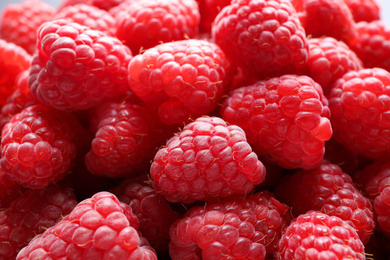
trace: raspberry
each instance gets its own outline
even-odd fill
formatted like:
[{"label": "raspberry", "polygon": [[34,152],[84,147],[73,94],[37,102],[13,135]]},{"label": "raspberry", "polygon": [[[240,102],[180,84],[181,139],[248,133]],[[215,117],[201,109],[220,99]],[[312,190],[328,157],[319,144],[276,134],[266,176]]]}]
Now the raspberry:
[{"label": "raspberry", "polygon": [[65,176],[70,170],[76,154],[76,145],[75,130],[72,125],[77,125],[76,119],[69,114],[57,111],[48,107],[41,105],[35,105],[26,108],[12,118],[10,122],[5,125],[2,132],[0,165],[4,172],[13,179],[25,186],[34,189],[41,189],[50,183],[58,180]]},{"label": "raspberry", "polygon": [[67,188],[62,188],[52,185],[42,190],[27,190],[20,195],[6,210],[0,212],[0,258],[5,259],[15,259],[17,254],[34,236],[42,233],[48,228],[52,226],[62,219],[64,215],[69,214],[77,204],[76,198],[71,189]]},{"label": "raspberry", "polygon": [[0,106],[4,105],[8,97],[16,88],[16,79],[19,73],[30,68],[31,57],[25,50],[18,46],[12,43],[9,43],[5,41],[0,39],[0,71],[1,69],[0,78]]},{"label": "raspberry", "polygon": [[307,35],[317,38],[325,36],[332,37],[349,45],[355,39],[356,35],[355,23],[351,12],[344,0],[303,0],[303,9],[300,13],[300,19]]},{"label": "raspberry", "polygon": [[321,87],[310,78],[306,76],[286,75],[279,77],[275,77],[265,81],[259,81],[252,85],[232,90],[222,104],[221,112],[223,119],[230,123],[240,126],[245,132],[249,142],[259,156],[272,163],[276,163],[284,168],[294,168],[315,169],[321,162],[324,155],[324,142],[330,139],[332,135],[332,130],[329,119],[330,115],[326,99],[322,93]]},{"label": "raspberry", "polygon": [[148,49],[162,43],[181,40],[188,38],[192,38],[197,35],[200,18],[198,6],[195,0],[149,0],[147,1],[135,1],[125,9],[116,15],[116,28],[117,26],[116,36],[128,46],[129,46],[133,53],[139,53],[144,49]]},{"label": "raspberry", "polygon": [[357,35],[356,40],[351,46],[351,49],[354,50],[358,57],[362,60],[365,67],[370,68],[379,67],[390,71],[390,48],[388,47],[390,43],[390,27],[381,20],[369,22],[360,22],[356,24]]},{"label": "raspberry", "polygon": [[100,9],[96,7],[84,4],[78,4],[74,5],[65,7],[59,12],[54,16],[53,20],[64,19],[68,20],[68,21],[77,23],[81,25],[86,26],[94,30],[101,31],[109,35],[115,35],[115,19],[106,11]]},{"label": "raspberry", "polygon": [[361,260],[366,259],[363,245],[357,233],[351,226],[341,219],[335,216],[331,216],[315,211],[311,211],[299,216],[291,222],[289,226],[285,230],[280,240],[277,255],[277,260],[308,259],[350,259]]},{"label": "raspberry", "polygon": [[15,80],[16,84],[16,88],[10,96],[8,96],[6,103],[1,107],[0,120],[0,129],[3,129],[4,125],[10,121],[13,116],[21,112],[25,108],[29,106],[35,105],[39,103],[35,97],[31,93],[28,86],[29,70],[25,70],[19,74]]},{"label": "raspberry", "polygon": [[390,120],[390,98],[387,88],[390,84],[390,73],[384,69],[376,68],[348,72],[334,84],[329,95],[329,106],[332,115],[331,120],[335,140],[345,146],[348,150],[353,151],[373,159],[380,159],[386,160],[390,154],[390,138],[389,134]]},{"label": "raspberry", "polygon": [[80,4],[86,4],[86,0],[60,0],[59,6],[58,8],[58,12],[59,12],[64,8],[66,7],[75,5]]},{"label": "raspberry", "polygon": [[344,0],[345,4],[346,3],[350,10],[353,16],[353,18],[355,22],[359,22],[363,21],[370,22],[376,20],[380,20],[380,14],[381,10],[379,2],[376,0]]},{"label": "raspberry", "polygon": [[218,14],[224,7],[229,5],[231,1],[232,0],[197,0],[199,6],[200,16],[200,27],[202,31],[207,32],[211,32],[212,25],[215,19]]},{"label": "raspberry", "polygon": [[120,186],[116,187],[113,192],[118,198],[121,201],[127,204],[131,207],[134,214],[138,217],[140,224],[139,230],[142,234],[149,242],[152,247],[156,250],[159,256],[166,255],[168,254],[168,247],[170,240],[169,233],[169,229],[172,223],[179,217],[178,213],[174,212],[163,196],[155,191],[152,186],[147,184],[148,180],[145,175],[139,176],[141,177],[126,179],[121,182]]},{"label": "raspberry", "polygon": [[247,142],[244,131],[239,126],[229,125],[219,117],[201,117],[186,125],[183,130],[167,141],[166,147],[160,149],[157,153],[151,166],[150,174],[154,181],[154,187],[170,201],[175,202],[191,203],[197,200],[213,200],[228,197],[237,194],[243,195],[248,194],[254,189],[255,184],[261,183],[265,177],[265,168]]},{"label": "raspberry", "polygon": [[115,102],[114,101],[104,103],[93,112],[92,124],[96,125],[95,136],[92,142],[91,149],[85,157],[86,164],[90,172],[99,175],[116,178],[121,177],[129,177],[142,170],[150,167],[150,162],[155,154],[158,147],[164,143],[165,139],[160,139],[161,135],[159,132],[158,126],[154,126],[152,120],[148,115],[149,111],[137,105],[127,102]]},{"label": "raspberry", "polygon": [[[20,185],[13,181],[9,179],[9,177],[5,174],[1,168],[0,169],[0,212],[4,210],[9,207],[12,202],[18,197],[23,189]],[[1,245],[0,247],[0,253],[1,251]]]},{"label": "raspberry", "polygon": [[129,65],[129,82],[131,90],[150,107],[154,107],[158,112],[160,120],[167,125],[182,124],[189,121],[190,117],[195,118],[208,114],[215,109],[226,87],[229,83],[230,65],[223,52],[216,44],[201,40],[186,40],[166,43],[147,50],[142,54],[135,56],[131,61]]},{"label": "raspberry", "polygon": [[264,78],[265,77],[277,76],[288,73],[296,73],[301,69],[305,67],[308,56],[308,45],[305,32],[301,24],[294,8],[289,0],[265,0],[261,1],[253,0],[233,0],[230,5],[223,8],[216,18],[212,28],[212,35],[215,41],[232,61],[234,61],[244,69],[246,74],[253,75]]},{"label": "raspberry", "polygon": [[46,230],[44,233],[37,236],[24,248],[19,253],[16,260],[39,259],[72,259],[87,260],[92,259],[96,260],[105,259],[133,259],[154,260],[158,259],[153,249],[148,245],[146,240],[138,234],[137,230],[138,226],[138,220],[132,212],[130,207],[124,203],[120,203],[114,195],[108,192],[100,192],[78,204],[73,211],[54,226]]},{"label": "raspberry", "polygon": [[374,223],[372,206],[369,200],[362,195],[355,187],[350,176],[342,172],[341,168],[325,160],[317,169],[309,171],[298,171],[291,175],[287,175],[277,187],[275,193],[278,199],[291,206],[295,215],[303,214],[311,210],[320,211],[330,216],[337,216],[352,226],[356,231],[364,244],[368,242],[374,230]]},{"label": "raspberry", "polygon": [[5,40],[13,43],[25,49],[28,53],[32,54],[36,49],[36,33],[39,26],[43,23],[52,19],[56,13],[55,8],[41,0],[26,0],[19,4],[10,4],[5,7],[1,16],[0,33],[0,37]]},{"label": "raspberry", "polygon": [[312,38],[308,40],[309,44],[309,56],[307,64],[308,64],[310,77],[322,86],[325,96],[328,95],[331,87],[335,81],[349,71],[355,71],[363,69],[363,63],[351,49],[343,42],[330,37],[326,37],[322,38]]},{"label": "raspberry", "polygon": [[99,31],[92,30],[84,26],[64,20],[56,20],[42,24],[38,32],[38,44],[39,50],[34,56],[30,72],[29,85],[32,94],[45,104],[64,111],[83,110],[93,107],[99,102],[117,97],[125,93],[128,89],[127,75],[128,77],[127,67],[131,57],[131,51],[118,40]]},{"label": "raspberry", "polygon": [[[277,244],[284,228],[289,224],[291,218],[288,211],[289,207],[277,201],[271,193],[267,191],[263,191],[254,194],[247,198],[239,197],[223,202],[207,204],[203,206],[194,207],[189,210],[182,219],[177,220],[170,228],[171,239],[170,248],[170,254],[173,260],[182,259],[240,259],[253,260],[264,259],[267,254],[270,256],[277,250]],[[222,257],[229,256],[229,258]]]}]

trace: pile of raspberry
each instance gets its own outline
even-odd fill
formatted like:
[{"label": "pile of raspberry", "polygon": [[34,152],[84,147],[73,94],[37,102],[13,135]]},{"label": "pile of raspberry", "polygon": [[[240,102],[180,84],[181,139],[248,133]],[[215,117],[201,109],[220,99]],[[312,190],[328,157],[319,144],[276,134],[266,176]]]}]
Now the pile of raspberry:
[{"label": "pile of raspberry", "polygon": [[56,8],[41,0],[25,0],[5,7],[0,16],[0,251],[0,259],[19,260],[269,260],[365,260],[390,260],[390,29],[381,18],[381,7],[377,0],[64,0]]}]

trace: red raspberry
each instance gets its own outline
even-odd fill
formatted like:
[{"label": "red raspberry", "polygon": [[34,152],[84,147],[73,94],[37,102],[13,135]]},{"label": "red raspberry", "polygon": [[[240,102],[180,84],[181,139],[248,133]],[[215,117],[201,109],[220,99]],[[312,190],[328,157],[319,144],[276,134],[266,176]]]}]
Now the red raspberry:
[{"label": "red raspberry", "polygon": [[318,83],[322,86],[325,95],[327,96],[333,83],[347,72],[352,70],[355,71],[363,69],[363,63],[351,49],[343,42],[330,37],[326,37],[322,38],[312,38],[308,40],[309,44],[309,56],[308,61],[309,75]]},{"label": "red raspberry", "polygon": [[122,11],[126,11],[126,10],[128,7],[129,6],[136,1],[140,1],[138,0],[123,0],[120,4],[110,9],[109,12],[114,18]]},{"label": "red raspberry", "polygon": [[128,46],[129,46],[133,53],[141,53],[141,50],[150,48],[162,43],[181,40],[188,38],[192,38],[197,35],[200,18],[198,6],[195,0],[149,0],[147,1],[135,1],[125,9],[116,15],[116,28],[117,26],[116,36]]},{"label": "red raspberry", "polygon": [[75,5],[80,4],[86,4],[86,0],[60,0],[59,6],[58,8],[58,12],[59,12],[64,8],[66,7]]},{"label": "red raspberry", "polygon": [[[13,201],[18,197],[23,189],[22,186],[11,180],[9,178],[3,171],[0,167],[0,212],[8,208]],[[1,253],[1,245],[0,247],[0,255]]]},{"label": "red raspberry", "polygon": [[376,0],[344,0],[345,4],[346,3],[350,10],[353,16],[353,18],[355,22],[359,22],[363,21],[370,22],[376,20],[380,20],[381,7],[380,6],[379,2]]},{"label": "red raspberry", "polygon": [[361,194],[355,187],[350,176],[342,172],[341,168],[336,165],[324,160],[320,167],[311,171],[298,171],[291,175],[287,175],[278,186],[275,192],[277,197],[285,203],[291,206],[294,214],[297,215],[303,214],[310,210],[320,211],[330,216],[336,216],[342,219],[352,226],[356,231],[364,244],[368,242],[373,232],[374,228],[373,210],[370,201]]},{"label": "red raspberry", "polygon": [[390,236],[390,163],[381,163],[377,162],[368,166],[357,174],[356,178],[358,182],[364,181],[363,189],[367,194],[369,198],[373,201],[374,208],[376,215],[376,220],[378,224],[378,229],[385,233],[388,236]]},{"label": "red raspberry", "polygon": [[344,0],[303,0],[303,9],[300,14],[300,19],[307,35],[317,38],[328,36],[344,42],[349,45],[354,39],[356,35],[355,23],[351,12]]},{"label": "red raspberry", "polygon": [[16,88],[16,79],[19,73],[30,68],[31,57],[25,50],[18,46],[12,43],[9,43],[5,41],[0,39],[0,95],[0,106],[4,105],[8,97]]},{"label": "red raspberry", "polygon": [[332,137],[332,130],[329,119],[330,114],[326,99],[323,95],[321,87],[310,78],[306,76],[284,75],[284,76],[272,78],[266,81],[259,81],[252,85],[233,90],[223,102],[221,112],[223,119],[230,123],[240,126],[245,132],[250,143],[259,156],[272,163],[276,163],[284,168],[294,168],[315,169],[321,162],[324,155],[324,143]]},{"label": "red raspberry", "polygon": [[356,24],[357,35],[356,40],[351,46],[351,48],[363,62],[366,68],[370,68],[379,67],[390,71],[390,48],[388,47],[390,44],[390,27],[382,21],[378,20],[379,21],[365,22],[360,22]]},{"label": "red raspberry", "polygon": [[212,34],[215,41],[232,61],[234,61],[244,69],[247,74],[263,77],[277,76],[288,73],[297,73],[297,71],[305,66],[308,56],[308,45],[305,32],[301,24],[294,8],[289,0],[265,0],[261,1],[253,0],[233,0],[230,5],[223,8],[216,18],[212,30]]},{"label": "red raspberry", "polygon": [[15,80],[16,84],[16,88],[10,96],[8,96],[6,103],[1,107],[0,120],[0,129],[3,129],[4,125],[10,121],[13,116],[21,112],[25,108],[29,106],[35,105],[39,103],[35,97],[31,93],[28,86],[29,70],[25,70],[19,74]]},{"label": "red raspberry", "polygon": [[200,16],[200,27],[202,31],[207,32],[211,32],[212,24],[213,24],[215,19],[218,14],[224,7],[229,5],[231,1],[232,0],[197,0],[199,6]]},{"label": "red raspberry", "polygon": [[101,192],[96,194],[92,197],[81,202],[74,208],[72,212],[55,225],[36,237],[24,248],[19,253],[16,260],[41,259],[76,259],[80,260],[127,259],[157,260],[157,257],[153,249],[148,245],[146,240],[138,234],[138,220],[128,205],[122,203],[112,194],[108,192]]},{"label": "red raspberry", "polygon": [[71,189],[67,188],[62,188],[52,185],[42,190],[27,190],[20,195],[6,210],[0,212],[0,259],[14,259],[19,251],[28,244],[33,237],[44,232],[48,228],[55,225],[59,221],[66,215],[70,213],[77,204],[76,198]]},{"label": "red raspberry", "polygon": [[120,186],[114,189],[113,193],[117,196],[119,200],[127,204],[131,207],[134,214],[138,217],[140,224],[139,230],[142,234],[149,242],[152,247],[156,250],[159,256],[166,255],[168,254],[168,247],[170,240],[169,233],[169,229],[172,223],[179,217],[178,213],[174,212],[163,196],[156,191],[152,186],[147,184],[148,180],[146,175],[143,175],[137,178],[127,179],[121,182]]},{"label": "red raspberry", "polygon": [[43,23],[52,19],[56,13],[55,8],[41,0],[26,0],[18,4],[10,4],[5,7],[2,13],[0,27],[0,34],[1,38],[9,42],[11,42],[25,49],[28,53],[32,54],[36,49],[36,40],[37,36],[36,33],[39,26]]},{"label": "red raspberry", "polygon": [[[253,260],[264,259],[267,254],[270,256],[277,250],[277,245],[283,230],[289,223],[291,218],[288,211],[289,207],[277,201],[271,193],[267,191],[263,191],[254,194],[247,198],[237,197],[228,201],[217,203],[206,204],[205,206],[194,207],[189,210],[182,219],[177,220],[170,228],[170,232],[172,241],[170,244],[170,254],[173,260],[184,259],[229,259],[236,260],[240,259]],[[229,258],[224,258],[220,256],[229,256]]]},{"label": "red raspberry", "polygon": [[52,109],[42,105],[35,105],[26,108],[12,118],[10,122],[5,125],[2,132],[1,149],[1,157],[0,162],[2,170],[10,177],[23,185],[33,189],[40,189],[46,186],[50,183],[59,180],[67,174],[71,167],[76,155],[76,144],[75,130],[72,126],[77,124],[76,120],[72,115]]},{"label": "red raspberry", "polygon": [[390,94],[388,87],[390,84],[390,73],[384,69],[376,68],[348,72],[334,84],[329,95],[329,106],[332,115],[331,119],[335,140],[345,146],[348,150],[356,152],[370,158],[387,160],[390,153]]},{"label": "red raspberry", "polygon": [[285,230],[283,235],[280,240],[277,255],[277,260],[310,259],[348,259],[361,260],[366,259],[363,244],[360,240],[358,235],[355,230],[351,226],[341,219],[335,216],[331,216],[315,211],[311,211],[299,216],[291,222],[289,226]]},{"label": "red raspberry", "polygon": [[32,94],[45,104],[60,110],[70,111],[87,109],[94,106],[99,102],[120,96],[128,90],[127,73],[128,63],[132,57],[130,50],[117,39],[106,35],[102,32],[93,30],[81,25],[64,20],[57,20],[43,24],[38,31],[38,43],[39,51],[34,56],[30,72],[29,85]]},{"label": "red raspberry", "polygon": [[135,56],[129,64],[129,83],[132,90],[140,99],[146,102],[148,106],[158,109],[159,119],[166,124],[183,124],[183,122],[189,122],[190,117],[196,118],[203,115],[207,115],[215,109],[226,87],[229,83],[230,65],[223,52],[216,44],[201,40],[186,40],[166,43],[147,50],[142,54]]},{"label": "red raspberry", "polygon": [[248,194],[254,189],[255,184],[261,183],[265,177],[265,168],[247,142],[244,131],[236,125],[229,125],[219,117],[201,117],[186,125],[183,130],[167,141],[166,147],[160,149],[156,155],[150,171],[154,186],[161,193],[171,202],[191,203],[197,200],[213,200],[228,197],[237,194],[243,195]]},{"label": "red raspberry", "polygon": [[76,5],[68,6],[62,9],[55,16],[52,20],[65,19],[69,21],[77,23],[81,25],[86,26],[94,30],[101,31],[109,35],[115,35],[115,19],[106,11],[100,9],[96,7],[84,4],[78,4]]},{"label": "red raspberry", "polygon": [[126,101],[122,102],[113,102],[105,102],[94,111],[91,125],[97,125],[92,127],[95,136],[92,142],[91,149],[85,157],[86,164],[90,172],[98,175],[115,178],[122,177],[129,177],[150,166],[150,162],[153,158],[156,152],[158,147],[165,143],[165,139],[161,138],[157,124],[152,121],[153,119],[148,115],[149,111],[139,106]]}]

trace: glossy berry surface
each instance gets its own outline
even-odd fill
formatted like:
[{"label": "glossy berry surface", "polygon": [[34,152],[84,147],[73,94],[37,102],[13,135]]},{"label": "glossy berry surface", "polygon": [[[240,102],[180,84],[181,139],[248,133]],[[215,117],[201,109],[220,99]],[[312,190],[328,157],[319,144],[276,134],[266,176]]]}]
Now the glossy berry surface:
[{"label": "glossy berry surface", "polygon": [[380,20],[381,16],[381,8],[380,4],[378,0],[344,0],[351,12],[354,20],[356,22],[360,22],[362,21],[369,22],[377,20]]},{"label": "glossy berry surface", "polygon": [[167,141],[166,146],[158,151],[151,166],[150,172],[154,187],[170,201],[175,202],[191,203],[197,200],[210,200],[228,197],[238,194],[243,195],[248,194],[253,190],[255,185],[261,183],[265,177],[265,168],[247,142],[244,131],[236,125],[229,125],[219,117],[201,117],[186,125],[183,130]]},{"label": "glossy berry surface", "polygon": [[259,81],[252,85],[246,86],[233,90],[223,102],[221,112],[223,119],[231,124],[235,124],[244,129],[250,143],[261,158],[285,168],[295,168],[314,169],[321,163],[324,153],[324,142],[330,139],[332,135],[332,130],[329,118],[330,116],[327,100],[323,95],[321,87],[308,76],[285,75],[280,77],[275,77],[265,81]]}]

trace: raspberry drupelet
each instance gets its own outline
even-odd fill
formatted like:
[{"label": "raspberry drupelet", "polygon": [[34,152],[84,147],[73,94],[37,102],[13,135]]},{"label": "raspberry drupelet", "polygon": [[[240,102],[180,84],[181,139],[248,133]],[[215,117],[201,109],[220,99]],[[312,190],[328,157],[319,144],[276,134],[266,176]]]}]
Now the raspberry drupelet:
[{"label": "raspberry drupelet", "polygon": [[277,245],[283,231],[288,225],[291,219],[288,211],[289,207],[276,200],[271,192],[263,191],[254,194],[246,198],[240,197],[236,197],[230,200],[208,204],[191,208],[184,216],[173,224],[170,229],[171,238],[170,249],[170,254],[173,260],[186,259],[198,260],[207,259],[257,260],[266,258],[266,256],[272,257],[272,254],[277,251]]},{"label": "raspberry drupelet", "polygon": [[141,53],[142,51],[163,43],[193,38],[197,35],[198,31],[200,18],[198,6],[195,0],[159,0],[137,1],[133,1],[129,6],[121,11],[115,16],[116,22],[116,37],[126,44],[132,51],[135,54]]},{"label": "raspberry drupelet", "polygon": [[27,187],[34,189],[40,189],[48,185],[49,183],[57,181],[64,177],[71,169],[76,156],[77,134],[75,126],[78,126],[77,119],[70,114],[58,111],[43,105],[35,105],[26,108],[12,118],[10,122],[5,125],[2,131],[1,149],[1,157],[0,162],[2,170],[12,179]]},{"label": "raspberry drupelet", "polygon": [[127,69],[129,61],[132,57],[131,51],[116,38],[108,36],[102,32],[94,30],[84,26],[64,20],[55,20],[43,24],[38,31],[38,38],[37,42],[38,52],[34,55],[30,71],[29,86],[32,94],[45,104],[60,110],[66,111],[83,110],[90,108],[105,100],[116,98],[129,90],[127,79],[128,73]]},{"label": "raspberry drupelet", "polygon": [[331,121],[335,140],[346,147],[348,150],[356,152],[370,158],[380,160],[387,160],[390,153],[390,93],[389,89],[390,83],[390,73],[383,69],[377,68],[348,72],[333,85],[329,96],[329,107],[331,111]]},{"label": "raspberry drupelet", "polygon": [[292,207],[293,213],[297,216],[305,213],[311,210],[316,210],[331,216],[336,216],[344,220],[355,229],[363,243],[367,244],[374,230],[374,222],[373,209],[369,200],[362,195],[354,185],[350,176],[345,173],[336,165],[324,160],[320,166],[316,169],[311,171],[297,171],[292,175],[287,175],[276,188],[275,193],[278,199]]},{"label": "raspberry drupelet", "polygon": [[305,67],[308,56],[308,45],[305,32],[299,20],[297,13],[289,0],[265,0],[261,1],[249,0],[233,0],[230,5],[224,7],[215,19],[212,29],[212,35],[214,40],[222,49],[230,59],[242,67],[245,71],[247,75],[252,75],[262,78],[274,76],[278,76],[289,73],[298,73],[301,69]]},{"label": "raspberry drupelet", "polygon": [[21,194],[6,210],[0,212],[0,259],[14,259],[19,251],[28,244],[33,237],[44,232],[48,228],[55,225],[59,221],[66,215],[70,213],[77,204],[77,199],[70,188],[63,188],[53,185],[51,185],[42,190],[34,190],[28,189]]},{"label": "raspberry drupelet", "polygon": [[221,109],[221,115],[228,123],[238,125],[245,131],[249,143],[261,158],[285,168],[296,168],[313,169],[320,165],[323,158],[325,141],[329,140],[332,135],[332,129],[329,118],[330,114],[327,104],[327,99],[323,96],[321,86],[307,76],[285,75],[280,77],[275,77],[265,81],[259,81],[252,85],[243,87],[233,90],[223,102]]},{"label": "raspberry drupelet", "polygon": [[236,194],[244,195],[248,194],[254,189],[255,185],[261,183],[265,177],[265,168],[246,140],[245,132],[237,125],[229,125],[219,117],[201,117],[186,125],[183,130],[167,141],[166,146],[160,149],[157,153],[151,166],[150,174],[153,180],[153,184],[157,191],[164,195],[168,201],[175,202],[191,203],[197,200],[205,200],[210,201],[232,196]]},{"label": "raspberry drupelet", "polygon": [[131,90],[150,107],[157,109],[160,120],[164,123],[170,125],[188,123],[190,118],[196,118],[200,116],[207,115],[216,108],[224,92],[229,84],[230,72],[230,64],[224,53],[216,44],[202,40],[197,40],[192,39],[162,44],[147,50],[143,53],[135,56],[131,61],[129,65],[129,82]]},{"label": "raspberry drupelet", "polygon": [[354,228],[341,219],[335,216],[329,216],[323,213],[312,211],[296,217],[285,230],[279,242],[277,255],[276,259],[281,260],[306,259],[344,259],[365,260],[364,246]]},{"label": "raspberry drupelet", "polygon": [[100,192],[87,199],[79,203],[70,214],[66,216],[54,226],[46,230],[44,233],[37,236],[25,247],[20,251],[16,259],[21,260],[44,259],[67,259],[71,260],[76,259],[80,260],[129,259],[157,260],[157,256],[145,238],[141,237],[137,230],[139,225],[138,219],[133,213],[129,206],[121,202],[112,194],[108,192]]},{"label": "raspberry drupelet", "polygon": [[378,1],[379,0],[344,0],[345,4],[346,3],[350,10],[353,16],[353,18],[356,23],[362,21],[369,22],[377,20],[380,20],[381,7]]},{"label": "raspberry drupelet", "polygon": [[49,4],[41,0],[24,0],[23,2],[16,4],[10,4],[5,7],[0,18],[0,37],[8,42],[11,42],[25,49],[29,54],[33,54],[36,49],[37,30],[42,23],[52,20],[56,12],[55,8]]}]

